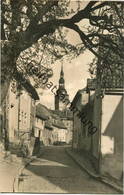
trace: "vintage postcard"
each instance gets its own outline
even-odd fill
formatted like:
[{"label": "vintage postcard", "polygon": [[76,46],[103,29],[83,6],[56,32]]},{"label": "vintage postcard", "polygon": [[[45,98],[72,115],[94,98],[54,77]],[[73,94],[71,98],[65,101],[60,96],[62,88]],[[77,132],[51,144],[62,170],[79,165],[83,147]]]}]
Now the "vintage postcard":
[{"label": "vintage postcard", "polygon": [[124,74],[124,1],[104,1],[70,0],[1,0],[1,88],[0,111],[0,193],[8,193],[73,194],[123,194],[123,120]]}]

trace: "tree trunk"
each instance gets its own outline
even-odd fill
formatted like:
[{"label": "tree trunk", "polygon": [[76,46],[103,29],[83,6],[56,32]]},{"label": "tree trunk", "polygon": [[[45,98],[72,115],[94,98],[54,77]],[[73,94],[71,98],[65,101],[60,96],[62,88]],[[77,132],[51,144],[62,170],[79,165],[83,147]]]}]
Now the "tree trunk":
[{"label": "tree trunk", "polygon": [[1,95],[0,104],[0,108],[1,114],[0,112],[1,118],[1,124],[4,124],[0,126],[0,150],[6,149],[8,148],[7,145],[8,141],[6,140],[8,139],[7,130],[5,126],[6,121],[5,114],[5,106],[6,98],[10,83],[13,77],[13,74],[16,67],[16,62],[18,55],[18,50],[16,50],[12,43],[8,41],[1,41]]},{"label": "tree trunk", "polygon": [[13,74],[16,67],[16,62],[18,55],[18,50],[16,50],[12,43],[8,41],[2,41],[1,54],[1,100],[1,104],[3,103],[6,97],[10,83],[13,77]]}]

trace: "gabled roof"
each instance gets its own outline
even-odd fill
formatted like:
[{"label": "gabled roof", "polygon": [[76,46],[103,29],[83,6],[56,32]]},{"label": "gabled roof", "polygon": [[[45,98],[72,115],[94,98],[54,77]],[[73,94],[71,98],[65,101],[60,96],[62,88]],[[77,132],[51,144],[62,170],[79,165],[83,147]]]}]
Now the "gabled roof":
[{"label": "gabled roof", "polygon": [[53,130],[52,123],[50,120],[46,120],[48,121],[45,121],[45,128],[50,129],[48,130]]},{"label": "gabled roof", "polygon": [[58,119],[53,122],[53,126],[54,126],[60,129],[67,129],[63,122],[59,119]]},{"label": "gabled roof", "polygon": [[53,118],[60,118],[65,119],[65,118],[69,120],[72,120],[73,116],[73,112],[69,110],[62,111],[58,110],[51,110],[51,114]]},{"label": "gabled roof", "polygon": [[46,109],[48,108],[43,105],[39,103],[36,107],[36,117],[37,117],[43,120],[48,120],[50,116],[50,113],[48,109]]},{"label": "gabled roof", "polygon": [[87,91],[86,86],[85,88],[78,90],[71,104],[71,107],[76,104],[76,103],[81,95],[83,93]]},{"label": "gabled roof", "polygon": [[23,74],[17,71],[16,72],[14,75],[14,77],[17,81],[18,82],[20,83],[31,96],[34,100],[39,100],[39,97],[37,92],[33,86],[31,85],[30,81],[25,78],[24,78]]}]

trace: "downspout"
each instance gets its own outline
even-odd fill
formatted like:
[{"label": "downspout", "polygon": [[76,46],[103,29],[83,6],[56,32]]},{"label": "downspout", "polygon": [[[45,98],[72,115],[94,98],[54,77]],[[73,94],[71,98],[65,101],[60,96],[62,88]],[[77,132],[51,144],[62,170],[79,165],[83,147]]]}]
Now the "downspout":
[{"label": "downspout", "polygon": [[74,111],[73,114],[73,128],[72,141],[72,151],[74,147]]},{"label": "downspout", "polygon": [[29,115],[29,119],[30,123],[29,126],[29,130],[28,128],[30,138],[28,139],[31,139],[32,130],[33,130],[34,116],[33,109],[33,105],[34,101],[33,103],[33,98],[30,96],[29,95],[28,93],[29,98],[30,98],[30,102]]},{"label": "downspout", "polygon": [[36,100],[33,99],[33,121],[31,133],[31,136],[34,137],[35,126],[36,112]]},{"label": "downspout", "polygon": [[[99,133],[98,137],[99,135],[98,140],[99,138],[98,143],[98,173],[101,174],[101,163],[102,159],[101,152],[101,131],[102,133],[101,128],[102,112],[102,100],[103,96],[102,85],[102,80],[101,65],[101,61],[102,60],[98,59],[97,66],[97,71],[96,76],[97,80],[96,87],[97,91],[96,89],[97,94],[97,98],[99,98],[99,118],[98,127]],[[101,52],[100,49],[99,47],[99,52]]]},{"label": "downspout", "polygon": [[8,150],[9,148],[9,129],[8,122],[9,118],[8,120],[9,114],[7,118],[8,111],[8,109],[10,94],[10,87],[9,87],[6,98],[5,97],[5,102],[3,102],[3,121],[4,135],[5,133],[4,138],[4,146],[5,150]]},{"label": "downspout", "polygon": [[18,102],[18,138],[19,140],[19,135],[20,123],[20,93],[19,95],[18,99],[19,97]]},{"label": "downspout", "polygon": [[4,144],[5,150],[8,150],[9,148],[9,136],[8,127],[7,123],[8,123],[7,119],[6,106],[7,104],[8,106],[8,102],[6,105],[6,100],[3,108],[3,125],[5,133],[4,131],[5,135],[5,137]]}]

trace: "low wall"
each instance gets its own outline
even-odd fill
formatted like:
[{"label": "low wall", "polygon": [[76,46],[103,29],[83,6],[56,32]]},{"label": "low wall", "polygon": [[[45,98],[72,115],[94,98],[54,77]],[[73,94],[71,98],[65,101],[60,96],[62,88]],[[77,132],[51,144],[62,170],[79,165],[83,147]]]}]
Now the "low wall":
[{"label": "low wall", "polygon": [[101,138],[101,151],[102,155],[101,170],[103,175],[109,175],[114,178],[118,180],[120,180],[122,179],[123,167],[123,99],[121,95],[105,95],[104,99],[103,97],[102,108],[102,124],[101,129],[102,133]]}]

